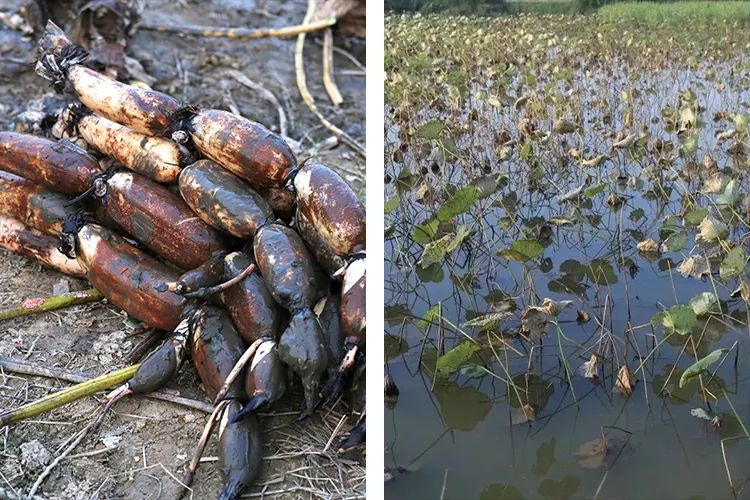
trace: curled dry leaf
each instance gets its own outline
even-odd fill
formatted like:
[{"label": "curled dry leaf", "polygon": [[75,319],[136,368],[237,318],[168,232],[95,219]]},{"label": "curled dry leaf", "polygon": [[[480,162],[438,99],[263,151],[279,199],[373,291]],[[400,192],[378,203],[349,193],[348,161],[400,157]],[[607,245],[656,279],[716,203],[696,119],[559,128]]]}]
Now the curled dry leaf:
[{"label": "curled dry leaf", "polygon": [[608,158],[604,155],[599,155],[592,158],[581,162],[581,166],[585,168],[593,168],[601,166]]},{"label": "curled dry leaf", "polygon": [[609,196],[606,202],[606,203],[609,207],[614,208],[621,206],[624,202],[624,200],[615,193],[614,192],[609,195]]},{"label": "curled dry leaf", "polygon": [[592,353],[590,360],[582,364],[580,370],[583,376],[593,382],[597,382],[599,378],[599,357],[596,353]]},{"label": "curled dry leaf", "polygon": [[642,241],[637,244],[637,250],[642,253],[657,254],[659,253],[659,245],[655,240],[651,239],[647,239]]},{"label": "curled dry leaf", "polygon": [[579,323],[585,323],[591,320],[590,315],[587,311],[583,310],[578,310],[576,314],[576,321]]},{"label": "curled dry leaf", "polygon": [[746,280],[742,280],[739,286],[736,290],[732,292],[731,296],[734,298],[740,297],[746,303],[750,303],[750,285]]},{"label": "curled dry leaf", "polygon": [[547,332],[547,324],[564,309],[573,303],[570,301],[555,301],[549,298],[545,298],[541,306],[530,306],[526,308],[521,317],[523,325],[528,332],[529,338],[532,343],[537,343]]},{"label": "curled dry leaf", "polygon": [[613,391],[618,393],[624,397],[629,397],[632,393],[635,386],[635,380],[633,377],[632,373],[626,364],[623,364],[618,371],[614,386]]},{"label": "curled dry leaf", "polygon": [[703,255],[691,255],[677,267],[677,271],[685,277],[691,276],[696,279],[700,279],[704,276],[710,275],[710,265],[707,257]]},{"label": "curled dry leaf", "polygon": [[512,425],[516,425],[534,421],[536,412],[533,406],[527,403],[523,405],[519,408],[511,408],[511,421]]}]

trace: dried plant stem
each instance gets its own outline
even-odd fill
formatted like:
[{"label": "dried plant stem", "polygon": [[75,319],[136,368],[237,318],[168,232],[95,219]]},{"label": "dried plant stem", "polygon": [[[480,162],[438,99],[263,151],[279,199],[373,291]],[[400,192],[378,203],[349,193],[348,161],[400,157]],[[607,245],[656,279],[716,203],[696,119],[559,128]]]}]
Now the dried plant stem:
[{"label": "dried plant stem", "polygon": [[256,269],[256,263],[252,263],[240,273],[226,282],[210,287],[205,287],[183,295],[183,297],[190,298],[206,298],[229,288],[238,283],[248,276]]},{"label": "dried plant stem", "polygon": [[305,33],[318,31],[335,25],[337,20],[334,18],[328,18],[320,21],[303,23],[302,25],[296,25],[279,28],[261,28],[257,29],[239,28],[216,28],[204,26],[188,25],[166,25],[154,24],[146,22],[139,25],[141,29],[160,32],[169,32],[211,38],[255,39],[275,37],[290,37]]},{"label": "dried plant stem", "polygon": [[217,405],[207,421],[201,436],[197,445],[190,463],[183,477],[182,485],[184,486],[183,490],[191,485],[192,481],[209,438],[215,425],[224,409],[229,403],[229,401],[222,401]]},{"label": "dried plant stem", "polygon": [[343,103],[343,98],[335,82],[333,75],[334,70],[333,67],[333,35],[331,27],[324,30],[323,55],[323,80],[326,91],[335,107]]},{"label": "dried plant stem", "polygon": [[[305,34],[301,32],[298,36],[295,51],[295,68],[297,84],[300,93],[304,101],[308,107],[318,118],[325,128],[332,132],[338,139],[354,150],[362,157],[366,159],[366,152],[363,146],[345,132],[337,127],[325,118],[317,108],[307,86],[304,65],[304,52]],[[316,4],[315,0],[308,0],[308,9],[302,24],[305,25],[309,24],[314,13]]]},{"label": "dried plant stem", "polygon": [[246,350],[241,357],[236,363],[227,377],[217,394],[214,400],[215,405],[223,399],[232,384],[242,371],[246,364],[254,355],[257,349],[263,341],[263,339],[256,339]]},{"label": "dried plant stem", "polygon": [[29,492],[29,497],[34,499],[34,497],[44,481],[55,467],[73,451],[83,439],[87,436],[90,431],[98,426],[104,414],[104,412],[100,410],[95,418],[94,418],[81,430],[76,438],[70,443],[66,449],[51,462],[37,479]]}]

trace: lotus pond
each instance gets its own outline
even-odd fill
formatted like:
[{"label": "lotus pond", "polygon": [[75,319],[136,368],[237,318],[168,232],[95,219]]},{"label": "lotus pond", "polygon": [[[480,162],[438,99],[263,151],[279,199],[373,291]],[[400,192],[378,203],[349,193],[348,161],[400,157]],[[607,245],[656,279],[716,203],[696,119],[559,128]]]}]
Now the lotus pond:
[{"label": "lotus pond", "polygon": [[750,33],[745,25],[727,20],[650,26],[589,16],[440,17],[419,15],[386,17],[385,299],[386,372],[401,394],[386,399],[386,496],[392,498],[564,499],[569,498],[750,498],[750,283],[746,266],[750,239],[748,131],[750,96]]}]

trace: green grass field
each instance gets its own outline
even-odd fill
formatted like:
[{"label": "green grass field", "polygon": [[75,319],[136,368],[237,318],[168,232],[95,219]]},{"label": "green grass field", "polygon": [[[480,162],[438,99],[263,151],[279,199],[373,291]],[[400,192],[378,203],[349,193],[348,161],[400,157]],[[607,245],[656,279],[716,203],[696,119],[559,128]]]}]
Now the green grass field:
[{"label": "green grass field", "polygon": [[750,21],[750,2],[742,1],[682,1],[678,2],[626,2],[610,4],[599,8],[598,12],[601,16],[611,19],[617,19],[632,18],[651,23],[673,23],[678,24],[686,21],[705,20],[741,20]]}]

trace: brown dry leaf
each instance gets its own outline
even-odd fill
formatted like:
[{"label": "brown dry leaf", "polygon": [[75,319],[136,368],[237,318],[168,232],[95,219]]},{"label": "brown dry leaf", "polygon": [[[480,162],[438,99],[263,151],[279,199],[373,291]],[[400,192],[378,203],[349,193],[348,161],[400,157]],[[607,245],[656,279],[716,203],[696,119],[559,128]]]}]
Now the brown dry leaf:
[{"label": "brown dry leaf", "polygon": [[707,154],[704,157],[703,161],[703,165],[705,169],[709,172],[715,172],[718,168],[717,162],[716,161],[711,155]]},{"label": "brown dry leaf", "polygon": [[750,303],[750,285],[746,280],[741,280],[739,287],[730,295],[734,298],[739,297],[746,303]]},{"label": "brown dry leaf", "polygon": [[727,178],[720,174],[714,174],[704,182],[702,191],[707,194],[714,193],[719,193],[723,191],[728,181]]},{"label": "brown dry leaf", "polygon": [[522,314],[522,324],[528,332],[528,335],[531,342],[535,344],[539,342],[542,336],[547,334],[547,324],[550,318],[543,308],[539,307],[530,307]]},{"label": "brown dry leaf", "polygon": [[632,373],[626,364],[623,364],[618,371],[614,386],[613,391],[618,393],[624,397],[629,397],[632,393],[635,386],[635,382]]},{"label": "brown dry leaf", "polygon": [[528,403],[519,408],[513,408],[511,411],[511,421],[512,425],[516,425],[526,423],[535,420],[535,414],[536,412],[533,406]]},{"label": "brown dry leaf", "polygon": [[615,193],[611,193],[606,202],[606,203],[609,207],[614,208],[621,206],[624,202],[624,200]]},{"label": "brown dry leaf", "polygon": [[702,255],[691,256],[691,255],[677,267],[677,271],[685,277],[691,276],[696,279],[699,279],[710,274],[710,266],[707,258]]},{"label": "brown dry leaf", "polygon": [[729,231],[728,226],[722,222],[709,216],[707,216],[698,226],[699,231],[695,238],[697,243],[704,242],[709,243],[714,242],[727,235]]},{"label": "brown dry leaf", "polygon": [[657,254],[659,253],[659,245],[655,240],[651,239],[647,239],[642,241],[637,244],[637,250],[642,253],[646,253]]},{"label": "brown dry leaf", "polygon": [[532,343],[537,343],[547,332],[547,324],[564,309],[573,303],[570,301],[555,301],[549,298],[545,298],[541,306],[530,306],[526,308],[521,316],[522,322],[529,334],[529,338]]}]

